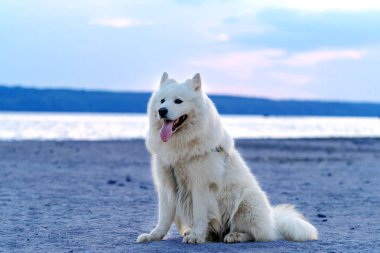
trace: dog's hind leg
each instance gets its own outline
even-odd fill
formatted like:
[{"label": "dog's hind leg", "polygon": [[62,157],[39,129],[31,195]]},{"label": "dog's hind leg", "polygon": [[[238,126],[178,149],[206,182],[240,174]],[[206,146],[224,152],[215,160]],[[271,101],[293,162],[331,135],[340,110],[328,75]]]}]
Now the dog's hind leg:
[{"label": "dog's hind leg", "polygon": [[266,198],[266,196],[261,194],[262,192],[257,193],[252,193],[248,194],[246,198],[241,202],[236,212],[232,218],[231,223],[231,232],[224,237],[224,242],[230,243],[233,242],[256,241],[270,241],[276,238],[274,230],[274,223],[272,214],[272,210]]}]

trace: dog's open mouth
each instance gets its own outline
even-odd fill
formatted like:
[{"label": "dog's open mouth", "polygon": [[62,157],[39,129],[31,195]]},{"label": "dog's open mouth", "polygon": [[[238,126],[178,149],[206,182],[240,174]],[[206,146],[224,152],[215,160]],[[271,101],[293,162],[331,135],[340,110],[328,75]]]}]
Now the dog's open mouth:
[{"label": "dog's open mouth", "polygon": [[174,132],[184,123],[187,118],[187,115],[182,115],[182,116],[174,120],[171,120],[165,119],[160,131],[160,136],[162,141],[167,142],[171,137]]}]

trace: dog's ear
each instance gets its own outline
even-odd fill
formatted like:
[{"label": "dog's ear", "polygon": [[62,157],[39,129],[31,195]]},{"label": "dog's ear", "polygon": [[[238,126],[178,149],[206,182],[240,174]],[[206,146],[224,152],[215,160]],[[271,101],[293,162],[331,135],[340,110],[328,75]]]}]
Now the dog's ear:
[{"label": "dog's ear", "polygon": [[192,81],[191,79],[192,83],[191,85],[194,91],[200,91],[201,89],[201,77],[199,73],[196,73],[192,79]]},{"label": "dog's ear", "polygon": [[169,79],[168,73],[164,72],[161,79],[160,83],[160,87],[164,85],[163,84]]}]

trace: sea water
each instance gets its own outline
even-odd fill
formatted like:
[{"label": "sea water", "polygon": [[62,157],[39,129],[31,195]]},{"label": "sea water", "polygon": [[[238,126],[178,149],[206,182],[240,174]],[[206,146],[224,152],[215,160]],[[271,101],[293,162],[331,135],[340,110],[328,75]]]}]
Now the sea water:
[{"label": "sea water", "polygon": [[[0,112],[0,140],[110,140],[121,139],[144,138],[146,134],[148,120],[146,115],[142,114],[111,114],[89,113],[26,113]],[[274,117],[230,115],[222,115],[222,121],[227,131],[235,138],[318,138],[341,137],[380,137],[380,118],[350,117]]]}]

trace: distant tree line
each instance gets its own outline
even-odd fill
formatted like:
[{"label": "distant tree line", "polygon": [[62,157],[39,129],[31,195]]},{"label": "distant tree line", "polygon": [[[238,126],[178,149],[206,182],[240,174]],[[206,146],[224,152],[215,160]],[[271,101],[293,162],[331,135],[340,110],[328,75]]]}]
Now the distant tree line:
[{"label": "distant tree line", "polygon": [[[76,90],[64,89],[43,89],[16,87],[0,86],[0,111],[20,111],[43,112],[81,112],[145,113],[150,93],[136,92],[117,92]],[[259,98],[253,98],[215,95],[210,96],[221,114],[245,114],[275,116],[373,116],[380,117],[380,104],[372,103],[365,103],[314,101],[288,100],[274,100]]]}]

